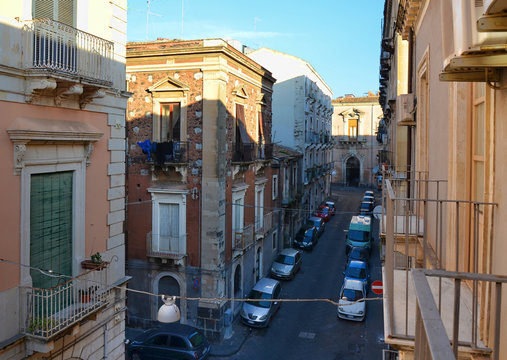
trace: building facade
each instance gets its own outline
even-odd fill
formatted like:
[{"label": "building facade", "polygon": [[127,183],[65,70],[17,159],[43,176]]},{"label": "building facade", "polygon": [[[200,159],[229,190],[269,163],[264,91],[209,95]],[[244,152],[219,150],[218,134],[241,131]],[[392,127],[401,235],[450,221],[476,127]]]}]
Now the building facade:
[{"label": "building facade", "polygon": [[[503,156],[507,151],[504,141],[507,97],[506,82],[507,53],[505,49],[507,33],[500,23],[505,20],[506,1],[442,1],[387,0],[385,4],[381,59],[381,84],[380,103],[384,110],[388,141],[391,151],[384,184],[385,216],[382,229],[385,248],[385,288],[384,316],[387,342],[405,358],[429,356],[429,350],[441,358],[486,358],[499,359],[507,357],[507,323],[505,287],[507,268],[502,255],[506,251],[504,210],[507,199],[504,189],[506,166]],[[431,314],[436,315],[432,326],[426,321]],[[407,277],[414,288],[402,285]]]},{"label": "building facade", "polygon": [[[177,296],[183,322],[198,326],[211,340],[224,337],[224,313],[238,314],[241,303],[216,299],[242,298],[256,282],[269,271],[269,266],[281,243],[279,224],[281,213],[276,210],[279,182],[278,169],[272,168],[271,119],[272,88],[274,80],[270,73],[228,43],[220,39],[177,41],[163,40],[127,44],[127,74],[129,90],[134,94],[129,100],[127,119],[128,139],[128,273],[133,277],[128,286],[155,293]],[[148,302],[141,300],[142,295],[130,295],[129,300],[129,324],[149,327],[155,319],[161,301],[155,298]]]},{"label": "building facade", "polygon": [[4,235],[1,241],[2,254],[0,264],[0,306],[2,310],[2,325],[0,329],[0,358],[11,359],[31,358],[60,359],[65,358],[124,359],[125,300],[125,256],[123,224],[125,213],[125,114],[127,98],[125,82],[126,1],[73,0],[64,2],[35,0],[29,1],[3,2],[0,6],[0,54],[0,109],[2,116],[0,130],[2,153],[2,204],[0,208]]},{"label": "building facade", "polygon": [[364,97],[345,96],[332,100],[333,110],[332,133],[335,145],[333,149],[334,171],[332,178],[332,182],[350,186],[366,186],[371,187],[377,184],[377,176],[379,172],[379,151],[383,150],[382,141],[382,136],[377,136],[380,122],[383,116],[381,107],[378,102],[378,95],[371,93]]},{"label": "building facade", "polygon": [[330,194],[331,172],[333,167],[331,134],[333,109],[331,104],[332,92],[326,83],[309,63],[297,57],[266,48],[247,52],[248,56],[272,72],[277,81],[273,89],[273,142],[286,146],[304,155],[304,164],[301,170],[304,186],[302,196],[302,205],[307,214],[314,212],[318,207]]}]

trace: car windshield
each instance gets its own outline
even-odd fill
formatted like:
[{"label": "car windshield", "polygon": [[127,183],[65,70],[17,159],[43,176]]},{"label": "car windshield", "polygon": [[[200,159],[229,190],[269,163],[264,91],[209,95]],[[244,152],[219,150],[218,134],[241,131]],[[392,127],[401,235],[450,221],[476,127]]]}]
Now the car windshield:
[{"label": "car windshield", "polygon": [[329,210],[330,209],[326,207],[321,209],[320,208],[320,212],[324,214],[327,214]]},{"label": "car windshield", "polygon": [[364,296],[362,296],[362,292],[359,290],[357,290],[345,288],[343,291],[342,298],[342,300],[351,301],[355,301],[360,299]]},{"label": "car windshield", "polygon": [[311,240],[311,239],[313,235],[313,228],[309,229],[308,229],[305,234],[305,240]]},{"label": "car windshield", "polygon": [[194,332],[194,333],[190,335],[188,339],[194,348],[199,346],[205,342],[205,338],[204,337],[201,333],[197,332]]},{"label": "car windshield", "polygon": [[345,276],[348,277],[360,279],[365,279],[366,277],[366,273],[365,269],[357,267],[352,267],[350,266],[346,268]]},{"label": "car windshield", "polygon": [[276,259],[275,262],[287,265],[293,265],[294,263],[294,257],[280,254]]},{"label": "car windshield", "polygon": [[356,230],[349,230],[348,237],[351,240],[364,242],[368,241],[368,233],[364,231]]},{"label": "car windshield", "polygon": [[253,290],[248,294],[248,299],[258,299],[258,301],[247,301],[247,303],[252,305],[255,306],[265,308],[270,308],[272,302],[268,301],[262,301],[262,299],[272,299],[271,294],[266,293],[255,290]]}]

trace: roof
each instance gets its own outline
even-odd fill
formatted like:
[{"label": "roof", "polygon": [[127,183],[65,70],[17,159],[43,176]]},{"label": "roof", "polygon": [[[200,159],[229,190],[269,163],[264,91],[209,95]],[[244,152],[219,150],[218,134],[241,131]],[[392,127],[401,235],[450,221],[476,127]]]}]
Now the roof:
[{"label": "roof", "polygon": [[270,294],[273,290],[275,285],[280,282],[276,280],[268,278],[262,278],[254,285],[253,290],[261,291],[266,292],[270,292]]},{"label": "roof", "polygon": [[297,254],[299,251],[295,249],[289,248],[285,248],[287,249],[283,249],[280,253],[280,254],[285,255],[293,256]]},{"label": "roof", "polygon": [[273,147],[273,155],[274,157],[283,159],[284,158],[298,158],[303,157],[303,154],[292,149],[278,144],[274,144]]},{"label": "roof", "polygon": [[354,290],[358,290],[362,291],[364,285],[362,281],[350,279],[345,278],[344,281],[344,288],[352,289]]},{"label": "roof", "polygon": [[347,265],[348,267],[365,268],[367,267],[367,263],[363,261],[357,260],[350,260],[348,264]]},{"label": "roof", "polygon": [[373,102],[378,103],[379,101],[379,96],[374,94],[364,97],[355,97],[351,96],[339,97],[335,99],[332,100],[332,104],[340,105],[343,104],[367,103]]}]

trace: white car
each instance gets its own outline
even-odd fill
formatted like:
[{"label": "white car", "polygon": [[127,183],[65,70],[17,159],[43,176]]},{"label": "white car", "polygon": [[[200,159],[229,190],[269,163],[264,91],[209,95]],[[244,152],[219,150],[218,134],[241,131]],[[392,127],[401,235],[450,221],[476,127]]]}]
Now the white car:
[{"label": "white car", "polygon": [[339,318],[347,320],[362,321],[365,319],[366,311],[366,302],[363,300],[366,296],[364,285],[361,281],[348,279],[345,279],[340,292],[340,298],[337,310],[337,314]]}]

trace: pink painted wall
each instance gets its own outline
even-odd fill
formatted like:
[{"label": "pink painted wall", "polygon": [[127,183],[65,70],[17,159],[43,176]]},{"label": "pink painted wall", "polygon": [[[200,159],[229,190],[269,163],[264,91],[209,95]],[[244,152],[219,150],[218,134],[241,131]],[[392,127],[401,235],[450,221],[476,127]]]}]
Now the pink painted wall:
[{"label": "pink painted wall", "polygon": [[[21,196],[20,192],[21,176],[14,173],[13,144],[6,131],[14,120],[19,117],[48,119],[53,120],[68,120],[87,123],[95,127],[104,134],[99,141],[94,144],[94,149],[91,159],[91,164],[87,167],[86,174],[87,181],[86,188],[86,215],[85,232],[86,244],[85,255],[106,250],[107,240],[109,233],[107,223],[107,215],[109,211],[109,203],[107,199],[107,191],[109,187],[109,178],[107,173],[110,157],[107,145],[110,132],[107,123],[107,114],[84,111],[0,101],[0,152],[2,160],[0,164],[0,213],[2,237],[0,239],[0,258],[20,263],[20,218],[21,210],[20,206]],[[20,267],[0,262],[0,292],[19,285]]]}]

